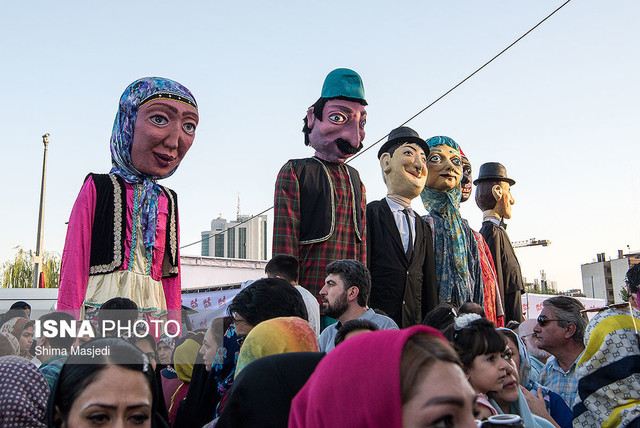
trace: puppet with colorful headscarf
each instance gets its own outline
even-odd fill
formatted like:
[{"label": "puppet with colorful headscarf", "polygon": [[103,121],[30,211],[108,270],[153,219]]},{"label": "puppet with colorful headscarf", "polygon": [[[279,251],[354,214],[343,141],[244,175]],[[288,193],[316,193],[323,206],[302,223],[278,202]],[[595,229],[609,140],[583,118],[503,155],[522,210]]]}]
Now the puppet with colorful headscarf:
[{"label": "puppet with colorful headscarf", "polygon": [[459,146],[453,139],[445,136],[435,136],[426,141],[431,151],[427,159],[428,175],[426,185],[420,196],[429,213],[425,218],[428,222],[433,233],[436,271],[440,302],[447,302],[457,306],[469,301],[483,305],[483,281],[477,244],[467,221],[461,218],[459,208],[462,193],[460,184],[463,175],[462,162]]},{"label": "puppet with colorful headscarf", "polygon": [[[479,259],[481,267],[484,286],[483,288],[484,306],[484,310],[487,318],[499,327],[504,327],[504,313],[501,296],[499,291],[493,257],[489,248],[483,236],[478,232],[472,229],[472,232],[478,246],[479,254]],[[462,161],[463,175],[461,182],[461,186],[462,194],[460,203],[464,203],[470,198],[472,189],[472,166],[461,147],[460,152]]]},{"label": "puppet with colorful headscarf", "polygon": [[511,205],[515,204],[510,188],[516,181],[508,177],[506,169],[503,165],[497,162],[489,162],[481,165],[478,177],[474,182],[476,186],[476,204],[483,212],[483,223],[480,231],[490,249],[493,258],[500,295],[503,300],[505,325],[512,320],[522,323],[523,317],[521,294],[524,290],[524,284],[519,263],[507,233],[504,219],[511,219]]},{"label": "puppet with colorful headscarf", "polygon": [[276,180],[274,202],[273,256],[283,254],[297,257],[300,262],[300,272],[299,283],[317,296],[324,283],[326,265],[337,259],[354,259],[366,263],[365,221],[366,201],[365,188],[356,169],[345,164],[347,160],[360,150],[365,135],[366,105],[362,80],[355,71],[347,69],[335,69],[326,77],[320,97],[308,110],[304,122],[305,143],[315,149],[315,155],[309,158],[289,160],[281,169]]},{"label": "puppet with colorful headscarf", "polygon": [[110,174],[88,174],[71,212],[62,260],[58,301],[58,309],[71,312],[78,318],[88,309],[100,307],[105,301],[117,296],[132,299],[142,311],[158,318],[169,313],[169,319],[178,319],[181,305],[180,290],[179,237],[177,199],[175,192],[157,184],[157,180],[171,176],[193,143],[199,118],[195,99],[189,90],[177,82],[159,77],[146,77],[130,84],[121,96],[111,138],[112,168]]}]

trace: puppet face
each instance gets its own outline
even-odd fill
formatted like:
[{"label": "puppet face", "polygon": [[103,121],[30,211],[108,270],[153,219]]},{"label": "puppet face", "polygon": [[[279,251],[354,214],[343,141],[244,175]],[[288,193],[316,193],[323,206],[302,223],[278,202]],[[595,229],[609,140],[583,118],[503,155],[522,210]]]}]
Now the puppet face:
[{"label": "puppet face", "polygon": [[515,201],[510,191],[510,186],[508,182],[501,181],[498,185],[494,186],[494,196],[496,197],[497,201],[494,211],[502,218],[509,219],[511,218],[511,207],[515,202]]},{"label": "puppet face", "polygon": [[417,143],[405,143],[396,148],[392,156],[388,153],[383,153],[380,160],[389,194],[396,194],[411,199],[416,198],[424,188],[427,178],[426,156],[423,149]]},{"label": "puppet face", "polygon": [[472,188],[472,169],[471,165],[469,161],[466,157],[461,157],[462,161],[463,175],[461,182],[461,186],[462,192],[461,202],[464,202],[468,200],[471,194]]},{"label": "puppet face", "polygon": [[196,109],[189,105],[176,100],[156,99],[142,106],[138,112],[134,128],[134,134],[131,149],[131,160],[134,167],[140,172],[153,177],[164,177],[177,167],[192,145],[195,136],[195,132],[199,117]]},{"label": "puppet face", "polygon": [[364,106],[357,102],[337,99],[326,101],[322,115],[322,121],[318,120],[313,113],[313,106],[307,112],[307,122],[310,129],[309,138],[310,145],[316,150],[315,154],[318,158],[335,163],[342,163],[360,150],[365,136],[366,111]]},{"label": "puppet face", "polygon": [[430,153],[427,160],[428,176],[425,185],[439,191],[447,191],[453,189],[460,183],[462,176],[462,161],[460,152],[446,145],[438,145],[430,148]]}]

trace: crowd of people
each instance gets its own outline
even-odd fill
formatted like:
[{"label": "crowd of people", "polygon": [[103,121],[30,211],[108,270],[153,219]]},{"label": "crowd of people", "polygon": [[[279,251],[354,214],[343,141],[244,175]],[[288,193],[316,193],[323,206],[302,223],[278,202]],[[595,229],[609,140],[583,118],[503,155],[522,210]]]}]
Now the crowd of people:
[{"label": "crowd of people", "polygon": [[[132,426],[159,427],[456,427],[495,426],[501,422],[524,427],[640,426],[640,353],[638,336],[640,264],[628,271],[629,305],[605,308],[589,320],[579,300],[559,295],[545,300],[539,318],[523,321],[521,294],[524,288],[520,266],[505,229],[514,201],[510,188],[516,183],[499,162],[485,162],[473,182],[471,163],[455,140],[444,135],[425,139],[405,125],[392,130],[377,155],[387,193],[383,199],[367,203],[366,190],[357,170],[345,162],[363,148],[367,103],[361,76],[351,69],[338,68],[327,75],[319,98],[307,111],[303,121],[304,142],[315,150],[314,157],[287,160],[277,175],[274,197],[273,258],[266,264],[265,277],[243,288],[227,306],[227,316],[210,318],[208,329],[191,331],[181,312],[181,272],[177,194],[157,182],[174,174],[193,142],[200,117],[194,95],[180,83],[161,77],[144,77],[128,85],[120,99],[110,142],[112,169],[108,174],[87,174],[71,212],[61,267],[57,311],[33,318],[28,302],[16,302],[0,321],[0,427],[99,427]],[[460,214],[460,204],[469,199],[476,184],[476,203],[482,212],[483,227],[475,232]],[[429,213],[422,218],[410,206],[418,196]]]},{"label": "crowd of people", "polygon": [[441,304],[428,313],[421,325],[399,329],[393,321],[365,302],[372,285],[368,269],[356,260],[336,260],[327,267],[324,286],[320,291],[322,315],[337,318],[318,335],[309,322],[309,310],[301,292],[296,289],[298,266],[294,257],[278,256],[269,262],[268,277],[255,281],[242,290],[229,306],[227,316],[212,320],[207,330],[183,331],[176,337],[133,334],[122,335],[100,328],[107,321],[142,320],[145,316],[129,298],[112,298],[99,309],[92,337],[33,336],[34,324],[46,322],[59,326],[75,318],[64,312],[47,313],[32,321],[28,302],[17,302],[0,319],[0,427],[150,426],[155,427],[470,427],[499,415],[517,415],[524,427],[619,426],[640,426],[640,352],[637,328],[640,318],[637,308],[640,265],[632,266],[627,275],[630,304],[601,308],[590,321],[582,304],[572,297],[554,296],[546,299],[540,316],[509,328],[499,327],[485,317],[482,306]]}]

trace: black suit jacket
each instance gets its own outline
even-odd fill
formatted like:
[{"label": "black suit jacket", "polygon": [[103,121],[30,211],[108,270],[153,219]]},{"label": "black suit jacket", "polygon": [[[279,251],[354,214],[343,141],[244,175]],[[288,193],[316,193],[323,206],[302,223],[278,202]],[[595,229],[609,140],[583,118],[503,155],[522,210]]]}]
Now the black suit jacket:
[{"label": "black suit jacket", "polygon": [[413,254],[411,260],[407,259],[398,229],[387,201],[383,199],[369,203],[366,210],[367,220],[367,260],[372,279],[372,286],[369,307],[383,310],[402,328],[421,323],[427,312],[438,304],[438,295],[432,234],[429,226],[419,215],[415,215],[416,225],[416,233]]},{"label": "black suit jacket", "polygon": [[480,230],[480,233],[484,238],[491,252],[494,262],[499,290],[504,306],[504,320],[505,324],[511,320],[522,322],[523,313],[521,299],[521,294],[524,290],[524,286],[520,266],[509,238],[505,229],[490,221],[484,221]]}]

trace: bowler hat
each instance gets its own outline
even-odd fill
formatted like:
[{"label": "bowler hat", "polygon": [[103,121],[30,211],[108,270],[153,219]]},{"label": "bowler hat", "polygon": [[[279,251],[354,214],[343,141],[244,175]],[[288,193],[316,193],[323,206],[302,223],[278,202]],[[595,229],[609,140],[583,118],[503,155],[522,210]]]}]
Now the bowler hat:
[{"label": "bowler hat", "polygon": [[429,153],[429,147],[426,142],[426,141],[419,137],[419,134],[414,130],[408,127],[402,126],[391,131],[387,140],[380,149],[378,153],[378,159],[380,159],[383,153],[386,153],[394,145],[400,143],[417,143],[424,151],[427,156]]},{"label": "bowler hat", "polygon": [[477,179],[472,183],[476,186],[479,182],[488,181],[505,181],[511,185],[515,185],[515,180],[508,177],[506,169],[503,165],[497,162],[489,162],[481,165]]}]

